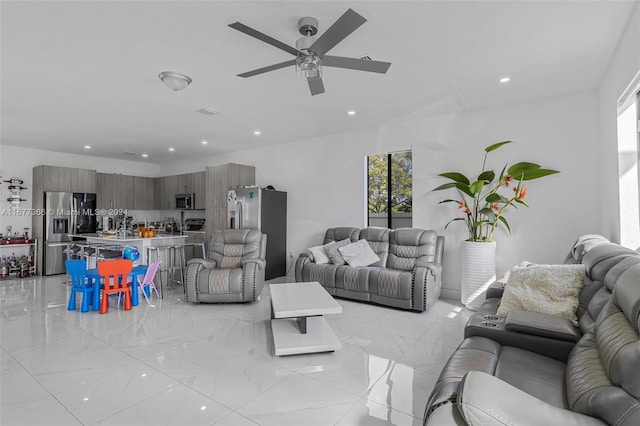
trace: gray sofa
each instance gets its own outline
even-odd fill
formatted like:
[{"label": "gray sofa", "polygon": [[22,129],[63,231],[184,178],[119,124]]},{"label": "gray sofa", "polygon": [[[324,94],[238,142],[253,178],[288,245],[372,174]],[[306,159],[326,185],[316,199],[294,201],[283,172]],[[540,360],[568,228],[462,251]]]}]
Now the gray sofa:
[{"label": "gray sofa", "polygon": [[323,244],[348,239],[353,242],[364,239],[381,260],[369,266],[355,267],[344,264],[317,264],[310,253],[302,253],[296,261],[295,270],[296,281],[301,282],[317,281],[332,295],[344,298],[368,302],[410,310],[424,311],[440,297],[442,260],[444,245],[444,237],[437,235],[435,231],[412,228],[391,229],[374,227],[362,229],[351,227],[329,228],[325,234]]},{"label": "gray sofa", "polygon": [[[580,253],[579,259],[586,269],[583,288],[580,294],[579,328],[559,318],[524,312],[511,312],[506,318],[495,320],[495,307],[499,302],[499,293],[488,299],[479,312],[470,318],[465,331],[466,337],[444,367],[427,403],[425,414],[425,425],[505,424],[538,425],[602,424],[629,425],[640,424],[640,344],[638,337],[640,322],[640,254],[614,244],[601,242]],[[499,327],[482,327],[480,322],[497,323]]]},{"label": "gray sofa", "polygon": [[192,259],[187,263],[185,285],[185,301],[192,303],[212,303],[243,302],[256,301],[263,289],[265,280],[265,270],[266,236],[257,230],[247,229],[228,229],[220,231],[215,231],[211,239],[208,259]]}]

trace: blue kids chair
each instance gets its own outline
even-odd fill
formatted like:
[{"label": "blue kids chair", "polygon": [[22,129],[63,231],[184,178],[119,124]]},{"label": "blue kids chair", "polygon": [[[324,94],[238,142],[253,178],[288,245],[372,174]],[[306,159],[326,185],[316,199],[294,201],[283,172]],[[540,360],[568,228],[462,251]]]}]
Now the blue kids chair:
[{"label": "blue kids chair", "polygon": [[76,310],[76,293],[82,291],[81,312],[88,312],[90,303],[91,303],[94,290],[93,284],[86,278],[86,260],[74,259],[72,260],[66,260],[65,265],[66,271],[71,280],[70,296],[69,297],[68,310]]}]

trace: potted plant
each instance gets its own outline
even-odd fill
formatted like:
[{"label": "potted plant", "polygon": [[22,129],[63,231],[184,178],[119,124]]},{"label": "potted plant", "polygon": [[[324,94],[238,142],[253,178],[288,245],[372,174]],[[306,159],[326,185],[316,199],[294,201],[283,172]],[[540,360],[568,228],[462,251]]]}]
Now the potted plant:
[{"label": "potted plant", "polygon": [[558,171],[544,168],[537,164],[528,162],[519,162],[512,165],[505,164],[498,177],[493,170],[487,170],[487,157],[489,153],[513,142],[511,141],[502,141],[486,147],[481,170],[476,179],[472,180],[460,172],[446,172],[438,175],[451,181],[437,187],[433,191],[452,189],[457,192],[457,198],[443,200],[439,203],[456,203],[459,211],[463,213],[463,217],[457,217],[448,222],[445,229],[453,222],[464,222],[468,230],[468,239],[462,243],[462,274],[461,299],[466,306],[473,309],[473,302],[495,278],[495,243],[493,239],[494,233],[498,226],[504,226],[510,234],[511,230],[505,215],[509,207],[517,208],[517,205],[528,206],[525,200],[527,189],[523,182],[558,173]]}]

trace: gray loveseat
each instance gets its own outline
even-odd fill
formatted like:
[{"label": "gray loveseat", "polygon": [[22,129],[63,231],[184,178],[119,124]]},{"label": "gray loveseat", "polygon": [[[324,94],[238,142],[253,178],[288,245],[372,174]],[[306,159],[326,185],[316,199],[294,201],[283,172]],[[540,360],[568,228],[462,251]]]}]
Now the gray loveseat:
[{"label": "gray loveseat", "polygon": [[295,270],[296,281],[302,282],[317,281],[332,295],[344,298],[368,302],[410,310],[423,311],[432,305],[440,296],[441,282],[442,258],[444,246],[444,237],[437,235],[435,231],[412,228],[391,229],[372,227],[361,229],[350,227],[337,227],[326,230],[323,244],[348,239],[353,242],[364,239],[381,260],[371,265],[354,267],[344,264],[317,264],[310,253],[302,253],[296,261]]},{"label": "gray loveseat", "polygon": [[[605,241],[580,253],[579,260],[585,267],[584,286],[580,294],[579,327],[573,327],[568,320],[524,312],[512,312],[504,319],[492,319],[501,294],[492,294],[480,311],[470,318],[465,331],[466,337],[444,367],[427,403],[425,414],[425,425],[477,425],[506,424],[539,425],[546,424],[579,425],[601,424],[640,425],[640,343],[638,335],[640,324],[640,254]],[[483,318],[487,323],[497,323],[499,327],[482,327],[479,321]]]}]

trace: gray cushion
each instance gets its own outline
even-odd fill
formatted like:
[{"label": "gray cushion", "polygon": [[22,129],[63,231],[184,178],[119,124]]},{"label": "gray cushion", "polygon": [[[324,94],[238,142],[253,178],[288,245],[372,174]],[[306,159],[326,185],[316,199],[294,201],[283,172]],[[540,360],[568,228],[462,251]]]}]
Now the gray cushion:
[{"label": "gray cushion", "polygon": [[338,249],[347,245],[351,243],[351,239],[346,239],[339,241],[330,243],[324,246],[323,246],[331,264],[341,265],[345,264],[345,261]]}]

